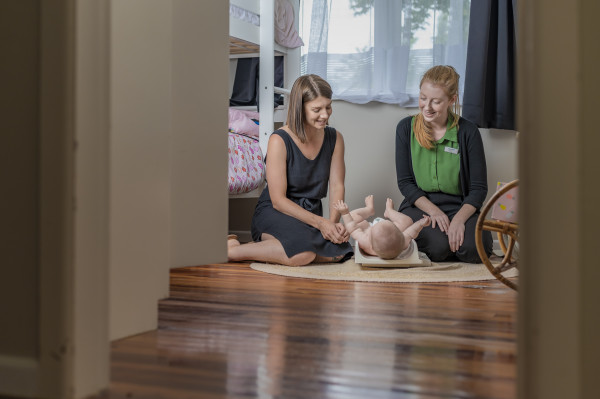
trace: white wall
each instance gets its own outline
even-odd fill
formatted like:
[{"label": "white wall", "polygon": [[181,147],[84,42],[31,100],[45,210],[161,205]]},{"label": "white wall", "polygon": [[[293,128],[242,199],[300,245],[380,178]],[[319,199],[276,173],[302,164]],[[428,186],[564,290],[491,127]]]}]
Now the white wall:
[{"label": "white wall", "polygon": [[107,3],[103,0],[84,0],[77,3],[76,26],[77,35],[76,44],[75,125],[76,140],[75,159],[75,214],[74,233],[75,239],[74,260],[77,270],[73,278],[74,290],[73,326],[75,330],[73,342],[74,358],[72,396],[78,398],[101,390],[109,383],[109,316],[108,311],[109,211],[109,108],[108,104],[109,94],[109,13]]},{"label": "white wall", "polygon": [[373,194],[375,198],[375,209],[377,215],[382,215],[385,208],[385,199],[390,196],[398,206],[403,198],[397,186],[395,164],[395,129],[397,124],[402,118],[411,114],[414,110],[402,108],[397,106],[375,102],[362,105],[353,104],[342,101],[334,101],[330,125],[340,131],[344,137],[345,146],[346,176],[346,200],[351,208],[364,206],[364,199],[366,195]]},{"label": "white wall", "polygon": [[226,2],[207,3],[190,0],[132,0],[111,2],[111,108],[110,259],[110,338],[114,339],[157,328],[157,300],[168,295],[168,268],[226,261],[227,199],[227,136],[228,60],[227,31],[228,9]]},{"label": "white wall", "polygon": [[516,131],[493,129],[480,129],[485,150],[487,167],[488,183],[488,200],[496,191],[497,182],[509,182],[519,178],[518,166],[519,140],[519,135]]},{"label": "white wall", "polygon": [[171,139],[171,53],[172,31],[172,2],[159,0],[132,0],[111,2],[110,112],[111,116],[110,151],[110,335],[113,339],[156,328],[157,300],[168,294],[168,273],[170,261]]},{"label": "white wall", "polygon": [[[346,200],[351,208],[363,206],[365,195],[374,194],[376,215],[382,215],[385,208],[385,200],[388,196],[394,200],[395,205],[399,205],[403,198],[397,186],[395,166],[395,131],[397,123],[403,118],[418,112],[416,108],[403,108],[393,105],[378,103],[370,103],[362,105],[353,104],[342,101],[334,101],[330,124],[341,132],[344,136],[346,152]],[[516,132],[491,129],[481,129],[486,155],[488,175],[488,199],[495,191],[497,181],[510,181],[518,178],[518,147]]]},{"label": "white wall", "polygon": [[228,191],[227,178],[228,168],[227,135],[229,70],[228,31],[228,6],[226,2],[207,6],[205,2],[194,0],[178,0],[173,3],[173,104],[173,127],[171,189],[171,267],[186,266],[226,261],[226,241],[228,214]]}]

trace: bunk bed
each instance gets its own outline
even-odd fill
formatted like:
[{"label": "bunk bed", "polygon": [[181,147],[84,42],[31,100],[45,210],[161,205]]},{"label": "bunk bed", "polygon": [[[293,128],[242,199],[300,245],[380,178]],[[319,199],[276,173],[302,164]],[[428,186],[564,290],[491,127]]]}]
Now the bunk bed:
[{"label": "bunk bed", "polygon": [[[238,59],[256,57],[260,60],[258,64],[259,81],[257,86],[258,104],[249,106],[230,106],[229,115],[229,198],[251,198],[259,196],[264,186],[265,171],[264,162],[269,136],[273,131],[276,123],[284,123],[287,111],[287,98],[282,105],[274,107],[273,100],[275,93],[285,95],[289,94],[289,90],[274,86],[275,60],[276,55],[283,57],[283,86],[289,88],[299,75],[300,53],[298,44],[302,41],[297,37],[298,13],[298,0],[230,0],[230,38],[229,42],[230,64],[235,65]],[[281,24],[282,18],[275,20],[286,12],[282,5],[293,8],[286,15],[287,19],[293,14],[292,26],[283,28],[295,31],[297,36],[281,40],[282,28]],[[282,42],[290,46],[282,46],[276,42]]]}]

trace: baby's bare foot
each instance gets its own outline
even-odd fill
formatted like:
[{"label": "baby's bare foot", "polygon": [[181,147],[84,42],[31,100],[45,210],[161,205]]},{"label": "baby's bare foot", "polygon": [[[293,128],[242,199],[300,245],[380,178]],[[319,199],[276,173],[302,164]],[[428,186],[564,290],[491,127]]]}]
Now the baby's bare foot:
[{"label": "baby's bare foot", "polygon": [[395,211],[395,210],[392,198],[387,198],[386,203],[386,208],[384,212],[384,217],[389,218],[389,213]]},{"label": "baby's bare foot", "polygon": [[391,198],[387,198],[386,201],[386,208],[388,208],[394,210],[395,210],[394,203],[393,205],[393,200]]},{"label": "baby's bare foot", "polygon": [[374,202],[373,195],[367,195],[369,196],[365,197],[365,203],[366,207],[370,212],[374,213]]}]

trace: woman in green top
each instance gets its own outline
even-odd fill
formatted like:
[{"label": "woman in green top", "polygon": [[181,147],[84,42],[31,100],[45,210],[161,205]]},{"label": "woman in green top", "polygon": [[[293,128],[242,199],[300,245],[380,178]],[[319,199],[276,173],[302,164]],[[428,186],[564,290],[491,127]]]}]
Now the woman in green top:
[{"label": "woman in green top", "polygon": [[[459,76],[451,66],[435,66],[426,72],[420,82],[419,114],[403,119],[396,127],[396,166],[398,187],[405,198],[398,210],[416,221],[429,214],[432,224],[424,229],[416,240],[420,251],[426,253],[432,261],[443,261],[455,258],[464,262],[476,263],[481,262],[475,243],[475,228],[480,209],[487,195],[487,177],[485,155],[480,133],[476,125],[458,115],[458,98]],[[486,252],[492,254],[492,237],[490,232],[484,232],[483,241]]]}]

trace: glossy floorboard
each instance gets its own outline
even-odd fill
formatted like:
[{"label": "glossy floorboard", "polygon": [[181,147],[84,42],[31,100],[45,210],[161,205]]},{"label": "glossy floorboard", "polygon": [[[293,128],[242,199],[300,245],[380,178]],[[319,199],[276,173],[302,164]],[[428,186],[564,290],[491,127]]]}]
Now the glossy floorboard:
[{"label": "glossy floorboard", "polygon": [[248,264],[224,264],[175,269],[171,273],[171,296],[159,303],[159,330],[116,341],[112,345],[111,386],[106,398],[332,398],[355,399],[386,398],[515,398],[516,392],[516,293],[495,280],[487,282],[421,284],[336,282],[281,277],[252,270]]}]

